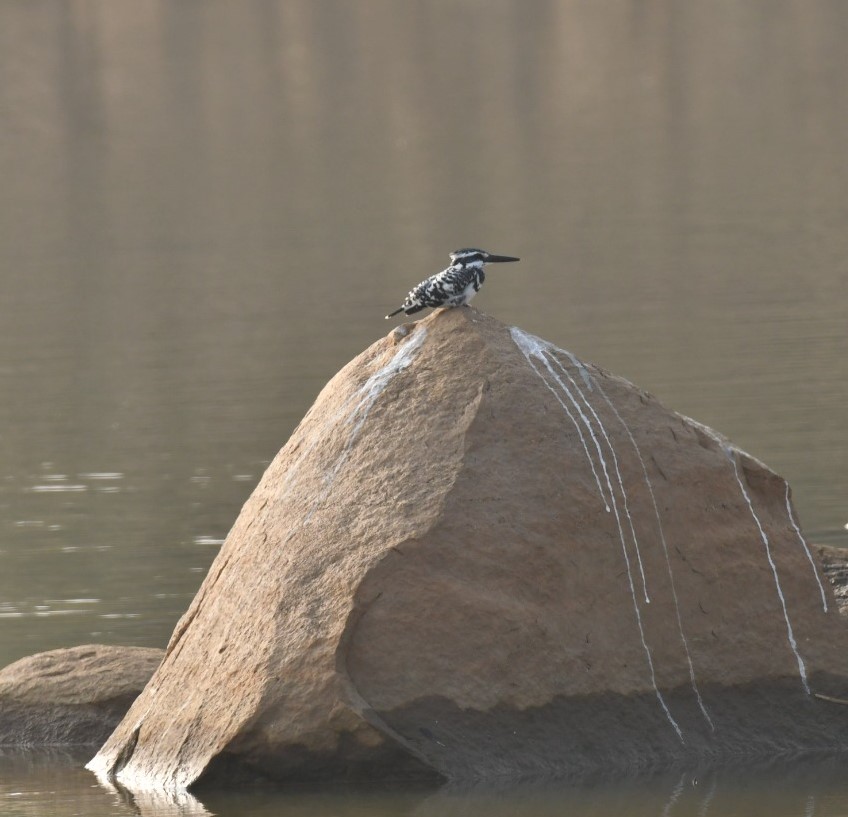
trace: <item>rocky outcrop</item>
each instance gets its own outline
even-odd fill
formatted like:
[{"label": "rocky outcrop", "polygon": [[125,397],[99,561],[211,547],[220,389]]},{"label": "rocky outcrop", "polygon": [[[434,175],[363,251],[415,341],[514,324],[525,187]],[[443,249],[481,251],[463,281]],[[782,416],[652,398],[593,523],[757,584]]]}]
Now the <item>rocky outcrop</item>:
[{"label": "rocky outcrop", "polygon": [[400,328],[353,360],[329,383],[249,498],[191,607],[178,624],[158,672],[89,767],[130,787],[182,788],[236,764],[282,780],[337,776],[440,776],[458,778],[576,773],[603,766],[636,767],[688,756],[786,751],[843,746],[848,742],[848,708],[830,701],[848,698],[848,629],[793,514],[788,486],[780,477],[709,429],[664,408],[653,396],[540,340],[469,309],[453,309]]},{"label": "rocky outcrop", "polygon": [[114,729],[149,680],[164,655],[163,650],[146,648],[88,645],[67,649],[59,649],[26,657],[0,670],[0,746],[53,746],[100,745]]},{"label": "rocky outcrop", "polygon": [[816,549],[825,574],[833,587],[836,602],[841,615],[848,617],[848,549],[841,547],[818,545]]}]

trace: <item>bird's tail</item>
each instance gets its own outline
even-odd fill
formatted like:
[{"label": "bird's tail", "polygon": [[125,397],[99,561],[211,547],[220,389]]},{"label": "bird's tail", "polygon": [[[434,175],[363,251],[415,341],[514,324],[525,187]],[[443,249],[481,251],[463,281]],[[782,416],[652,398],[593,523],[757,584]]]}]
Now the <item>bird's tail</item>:
[{"label": "bird's tail", "polygon": [[403,307],[399,308],[393,312],[385,316],[385,319],[389,319],[393,317],[403,311]]}]

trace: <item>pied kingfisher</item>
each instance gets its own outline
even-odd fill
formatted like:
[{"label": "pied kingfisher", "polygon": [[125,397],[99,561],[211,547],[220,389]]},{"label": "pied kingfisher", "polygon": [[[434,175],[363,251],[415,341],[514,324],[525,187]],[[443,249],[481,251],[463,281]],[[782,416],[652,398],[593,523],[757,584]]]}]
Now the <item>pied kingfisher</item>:
[{"label": "pied kingfisher", "polygon": [[464,248],[450,254],[451,264],[445,270],[428,278],[420,283],[409,292],[401,307],[384,317],[388,319],[402,312],[411,315],[427,307],[454,307],[467,304],[479,290],[485,279],[484,266],[489,263],[513,262],[521,260],[515,257],[494,255],[482,250],[473,248]]}]

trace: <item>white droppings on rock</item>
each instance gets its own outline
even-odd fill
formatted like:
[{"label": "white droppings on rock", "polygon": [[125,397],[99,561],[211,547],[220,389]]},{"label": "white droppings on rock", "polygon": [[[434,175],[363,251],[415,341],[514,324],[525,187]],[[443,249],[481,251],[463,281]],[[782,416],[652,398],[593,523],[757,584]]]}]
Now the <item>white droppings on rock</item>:
[{"label": "white droppings on rock", "polygon": [[736,481],[748,506],[751,515],[754,520],[764,546],[767,558],[773,577],[776,591],[779,598],[785,622],[788,642],[797,662],[799,673],[804,690],[809,696],[810,692],[805,664],[799,652],[789,615],[777,568],[773,558],[769,539],[757,514],[740,475],[734,451],[730,446],[726,446],[724,450],[732,465]]}]

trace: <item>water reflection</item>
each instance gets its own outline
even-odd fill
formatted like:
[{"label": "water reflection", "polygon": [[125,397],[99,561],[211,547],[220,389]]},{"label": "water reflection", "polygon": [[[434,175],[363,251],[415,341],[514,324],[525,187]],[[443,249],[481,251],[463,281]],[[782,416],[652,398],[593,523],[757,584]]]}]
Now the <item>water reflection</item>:
[{"label": "water reflection", "polygon": [[337,786],[280,790],[269,787],[250,787],[226,791],[201,791],[195,796],[186,793],[170,796],[160,793],[131,793],[105,783],[105,789],[116,794],[132,813],[149,817],[164,817],[172,815],[251,815],[255,817],[281,814],[314,817],[354,815],[375,815],[421,817],[545,817],[549,815],[578,814],[600,817],[649,817],[730,817],[734,815],[768,814],[772,817],[803,817],[844,814],[848,804],[848,785],[844,773],[845,756],[827,758],[739,764],[734,767],[702,767],[664,773],[653,778],[613,779],[606,777],[571,785],[553,781],[519,784],[459,786],[449,785],[437,790],[398,788],[389,784],[360,788]]},{"label": "water reflection", "polygon": [[338,785],[316,787],[281,787],[241,784],[223,790],[202,789],[196,793],[133,792],[94,777],[83,768],[94,748],[25,752],[0,748],[0,813],[39,817],[68,817],[72,814],[155,817],[214,815],[221,817],[261,817],[281,814],[314,817],[369,815],[424,817],[545,817],[549,815],[577,814],[601,817],[657,817],[732,817],[736,815],[768,814],[772,817],[835,817],[848,812],[848,779],[845,774],[846,755],[746,761],[720,766],[705,765],[632,778],[608,773],[569,783],[562,781],[509,782],[468,785],[451,784],[440,788],[399,787],[389,782],[354,788]]},{"label": "water reflection", "polygon": [[98,781],[104,790],[113,794],[115,801],[120,803],[127,809],[127,813],[141,817],[212,817],[213,813],[208,810],[195,796],[188,792],[180,792],[168,793],[160,791],[146,791],[132,792],[116,783],[111,782],[98,777]]}]

